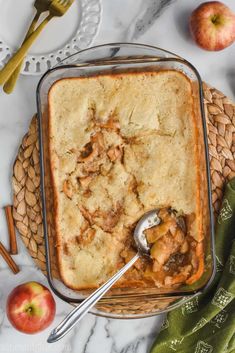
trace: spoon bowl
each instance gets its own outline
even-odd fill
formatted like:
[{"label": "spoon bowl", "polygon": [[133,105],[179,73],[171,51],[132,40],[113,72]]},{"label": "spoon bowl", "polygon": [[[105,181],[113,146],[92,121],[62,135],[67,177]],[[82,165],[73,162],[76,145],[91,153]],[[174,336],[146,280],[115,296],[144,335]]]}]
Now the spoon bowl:
[{"label": "spoon bowl", "polygon": [[136,226],[134,232],[134,237],[135,243],[139,253],[142,255],[150,256],[150,247],[145,236],[144,231],[155,226],[160,224],[161,223],[161,219],[158,215],[158,209],[154,209],[146,213],[141,217]]}]

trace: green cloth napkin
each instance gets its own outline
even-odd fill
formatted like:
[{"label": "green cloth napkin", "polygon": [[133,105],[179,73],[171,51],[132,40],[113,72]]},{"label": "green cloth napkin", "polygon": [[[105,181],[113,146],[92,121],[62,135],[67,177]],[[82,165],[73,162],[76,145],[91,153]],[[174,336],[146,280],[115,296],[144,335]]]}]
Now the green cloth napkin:
[{"label": "green cloth napkin", "polygon": [[204,293],[189,300],[179,308],[174,310],[168,314],[159,334],[151,349],[150,353],[226,353],[235,352],[235,177],[226,186],[224,197],[216,228],[215,244],[216,254],[216,274],[214,279],[208,289]]}]

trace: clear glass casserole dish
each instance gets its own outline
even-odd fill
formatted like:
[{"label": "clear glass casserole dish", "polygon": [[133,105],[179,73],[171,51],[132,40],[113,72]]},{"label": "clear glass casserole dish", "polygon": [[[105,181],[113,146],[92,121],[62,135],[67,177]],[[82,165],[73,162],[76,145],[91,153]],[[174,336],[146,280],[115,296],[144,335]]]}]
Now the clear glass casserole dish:
[{"label": "clear glass casserole dish", "polygon": [[37,101],[39,125],[42,203],[44,234],[46,246],[47,273],[48,281],[54,293],[64,300],[70,303],[79,303],[88,295],[90,291],[76,291],[66,287],[60,279],[57,269],[57,263],[55,247],[55,231],[53,215],[53,193],[50,170],[48,146],[48,93],[52,85],[61,78],[76,77],[87,77],[107,73],[112,74],[120,72],[155,71],[173,69],[184,73],[193,83],[193,93],[194,109],[197,116],[199,145],[201,166],[200,177],[200,184],[207,198],[200,200],[203,213],[203,224],[205,236],[205,270],[203,275],[194,285],[184,285],[171,292],[157,289],[156,287],[150,288],[117,288],[112,290],[100,301],[92,312],[99,315],[117,318],[139,318],[158,314],[173,309],[204,290],[210,283],[214,274],[214,235],[208,152],[206,126],[203,103],[202,81],[197,71],[190,63],[174,54],[158,48],[137,44],[118,43],[104,45],[88,49],[80,52],[67,58],[56,67],[46,72],[38,84],[37,93]]}]

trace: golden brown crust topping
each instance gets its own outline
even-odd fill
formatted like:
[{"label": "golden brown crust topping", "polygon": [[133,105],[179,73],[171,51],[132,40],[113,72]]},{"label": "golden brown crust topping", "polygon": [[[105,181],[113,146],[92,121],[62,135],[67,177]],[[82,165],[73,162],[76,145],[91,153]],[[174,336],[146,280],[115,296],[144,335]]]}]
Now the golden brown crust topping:
[{"label": "golden brown crust topping", "polygon": [[63,184],[63,191],[67,197],[71,199],[73,195],[72,185],[70,181],[69,180],[65,180]]},{"label": "golden brown crust topping", "polygon": [[117,160],[121,161],[123,154],[123,152],[122,147],[118,146],[114,146],[116,147],[112,147],[108,150],[107,154],[111,161],[112,162],[116,161]]},{"label": "golden brown crust topping", "polygon": [[[160,73],[123,74],[111,76],[107,75],[82,79],[67,79],[56,82],[49,94],[50,114],[50,155],[54,189],[56,196],[56,230],[59,244],[58,253],[61,273],[66,284],[75,289],[96,287],[105,281],[135,254],[136,250],[133,243],[133,230],[138,219],[146,212],[155,208],[160,209],[159,216],[163,221],[157,228],[146,231],[147,240],[152,244],[152,260],[140,259],[119,282],[117,286],[156,286],[160,288],[176,286],[186,282],[193,283],[203,271],[203,263],[198,257],[203,258],[203,248],[198,247],[200,215],[197,204],[198,191],[201,187],[197,183],[196,149],[197,142],[193,117],[191,84],[184,75],[172,70]],[[180,227],[173,213],[169,211],[169,207],[181,211],[185,215],[187,232]]]},{"label": "golden brown crust topping", "polygon": [[117,132],[120,130],[120,123],[116,117],[115,116],[111,116],[107,121],[108,122],[102,123],[99,124],[99,125],[101,128],[113,130]]}]

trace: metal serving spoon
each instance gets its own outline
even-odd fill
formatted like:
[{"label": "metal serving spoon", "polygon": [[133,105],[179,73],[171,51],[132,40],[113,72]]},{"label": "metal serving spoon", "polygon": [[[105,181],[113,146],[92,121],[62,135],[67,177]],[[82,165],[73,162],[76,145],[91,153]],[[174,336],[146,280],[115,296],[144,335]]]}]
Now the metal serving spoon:
[{"label": "metal serving spoon", "polygon": [[79,321],[83,318],[86,314],[99,300],[113,285],[140,257],[144,255],[150,256],[150,248],[147,242],[144,232],[145,230],[157,225],[161,223],[161,220],[158,216],[158,209],[155,209],[146,213],[145,213],[143,217],[139,220],[135,228],[134,233],[134,238],[138,251],[136,255],[132,259],[104,284],[88,297],[79,305],[73,309],[57,327],[53,329],[47,341],[48,343],[52,343],[57,341],[67,334],[75,325]]}]

